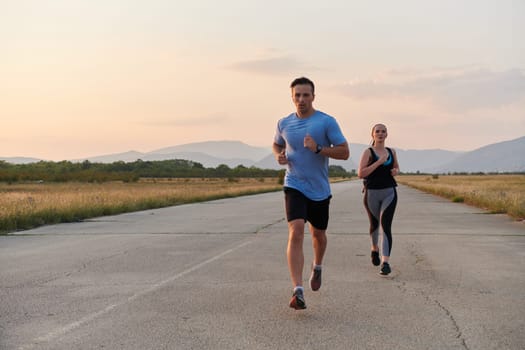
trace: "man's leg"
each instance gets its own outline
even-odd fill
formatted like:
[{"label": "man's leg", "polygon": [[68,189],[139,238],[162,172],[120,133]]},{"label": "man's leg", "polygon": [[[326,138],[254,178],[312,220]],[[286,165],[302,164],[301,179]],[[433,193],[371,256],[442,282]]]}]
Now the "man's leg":
[{"label": "man's leg", "polygon": [[312,237],[312,241],[314,257],[311,274],[309,279],[311,290],[316,291],[320,289],[322,281],[322,263],[323,259],[326,249],[327,245],[327,241],[326,230],[317,229],[312,225],[310,223],[310,230]]},{"label": "man's leg", "polygon": [[327,241],[326,230],[317,229],[310,224],[310,231],[312,235],[312,242],[314,254],[314,262],[312,262],[316,265],[322,265],[322,263],[326,249],[327,245]]},{"label": "man's leg", "polygon": [[292,282],[294,287],[302,286],[302,273],[304,265],[304,255],[303,251],[304,231],[304,219],[296,219],[289,222],[288,221],[289,235],[287,250],[287,256],[290,274]]},{"label": "man's leg", "polygon": [[301,310],[306,308],[304,297],[304,289],[302,285],[302,272],[304,264],[303,242],[304,240],[304,219],[296,219],[288,222],[289,230],[289,237],[287,251],[288,264],[291,278],[294,288],[294,292],[291,300],[289,306],[297,310]]}]

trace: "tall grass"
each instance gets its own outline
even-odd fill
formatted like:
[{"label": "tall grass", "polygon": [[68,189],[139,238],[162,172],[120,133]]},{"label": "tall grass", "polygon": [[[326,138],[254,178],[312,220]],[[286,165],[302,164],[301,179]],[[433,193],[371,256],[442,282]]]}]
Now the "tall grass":
[{"label": "tall grass", "polygon": [[91,183],[44,183],[10,184],[0,183],[0,233],[32,228],[46,224],[81,221],[88,218],[163,207],[175,205],[279,190],[283,187],[276,178],[208,179],[178,179],[142,180],[137,183],[128,183],[116,182],[95,184]]},{"label": "tall grass", "polygon": [[525,219],[525,175],[424,175],[401,175],[396,178],[398,182],[420,190],[447,198],[455,202],[463,202],[487,210],[492,213],[504,213],[517,220],[521,220]]}]

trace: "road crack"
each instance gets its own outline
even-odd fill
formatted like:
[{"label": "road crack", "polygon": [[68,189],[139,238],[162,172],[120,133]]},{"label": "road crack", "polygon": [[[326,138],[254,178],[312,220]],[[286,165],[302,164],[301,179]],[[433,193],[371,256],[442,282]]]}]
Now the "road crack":
[{"label": "road crack", "polygon": [[394,280],[398,283],[397,287],[404,293],[414,292],[420,296],[429,303],[438,307],[445,315],[450,322],[455,333],[455,337],[460,343],[463,348],[467,350],[470,350],[467,344],[460,326],[453,314],[439,299],[431,296],[430,290],[436,291],[432,284],[437,280],[435,273],[431,268],[427,259],[421,252],[422,250],[418,247],[416,243],[412,243],[408,248],[408,252],[413,258],[412,266],[417,270],[419,270],[418,276],[429,276],[427,277],[422,277],[426,283],[422,284],[426,287],[415,289],[410,289],[406,281],[399,280],[400,275],[394,277]]}]

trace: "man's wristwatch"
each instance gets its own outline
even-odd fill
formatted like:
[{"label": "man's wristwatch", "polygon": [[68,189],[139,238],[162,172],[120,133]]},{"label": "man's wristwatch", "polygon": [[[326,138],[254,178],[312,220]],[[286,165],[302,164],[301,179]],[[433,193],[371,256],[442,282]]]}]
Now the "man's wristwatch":
[{"label": "man's wristwatch", "polygon": [[320,153],[323,147],[319,144],[317,144],[315,153],[317,154]]}]

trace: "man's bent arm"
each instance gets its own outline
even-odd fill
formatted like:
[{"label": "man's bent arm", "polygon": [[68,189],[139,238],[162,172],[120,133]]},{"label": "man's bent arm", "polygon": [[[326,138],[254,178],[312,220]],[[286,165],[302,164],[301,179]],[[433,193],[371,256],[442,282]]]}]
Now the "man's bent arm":
[{"label": "man's bent arm", "polygon": [[275,157],[276,157],[283,152],[282,151],[286,148],[285,147],[284,145],[280,145],[275,143],[273,143],[273,145],[272,149]]},{"label": "man's bent arm", "polygon": [[349,158],[350,154],[349,147],[347,142],[344,142],[344,143],[330,147],[323,147],[319,154],[324,155],[322,156],[329,157],[335,159],[342,160],[346,160]]}]

